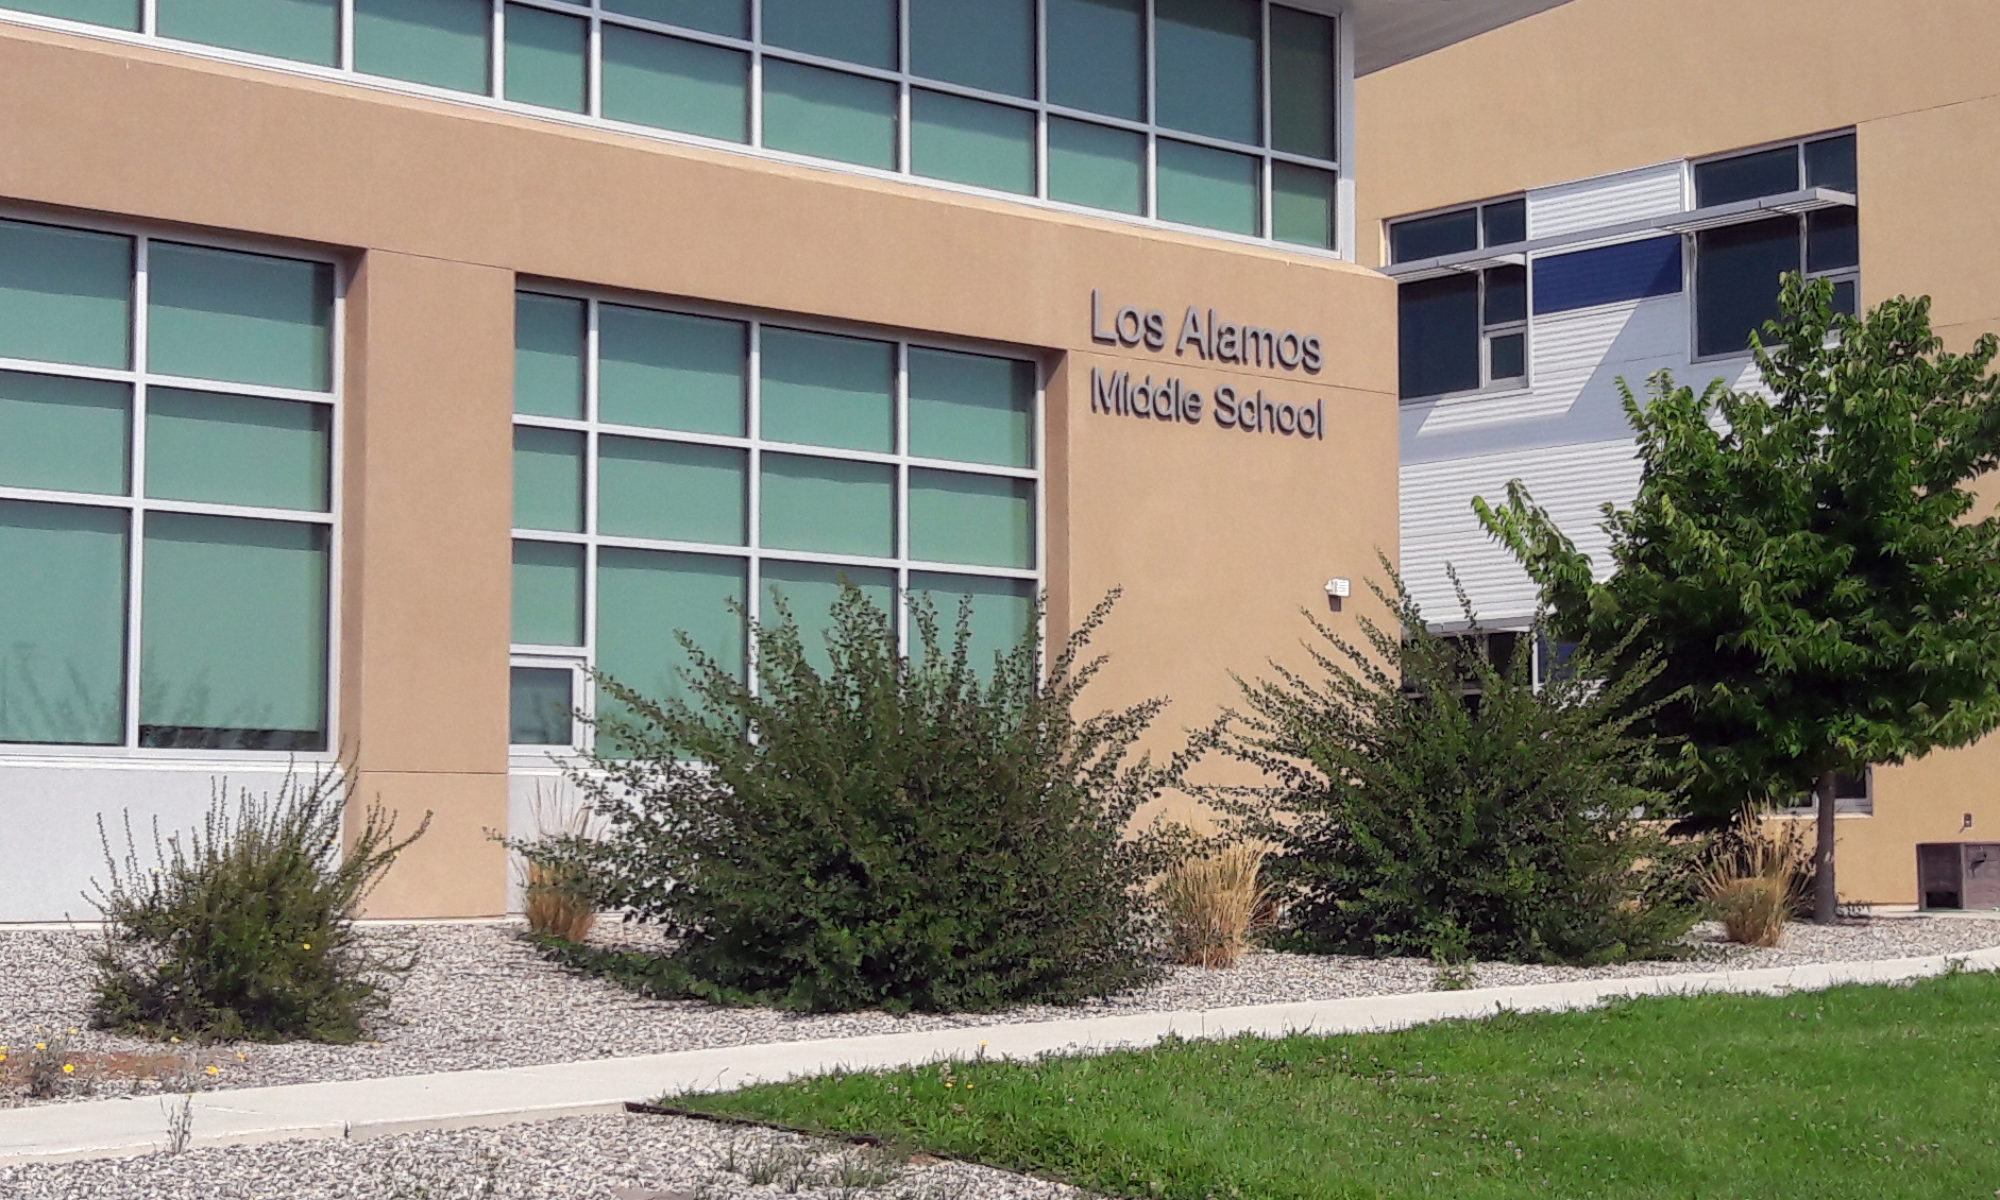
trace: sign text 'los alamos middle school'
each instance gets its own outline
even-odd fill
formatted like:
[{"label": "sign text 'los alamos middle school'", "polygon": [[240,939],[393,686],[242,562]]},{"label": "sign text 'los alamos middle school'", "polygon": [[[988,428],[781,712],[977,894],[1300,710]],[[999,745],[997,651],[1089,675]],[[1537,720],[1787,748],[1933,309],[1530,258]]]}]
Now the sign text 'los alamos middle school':
[{"label": "sign text 'los alamos middle school'", "polygon": [[[1322,340],[1317,336],[1239,325],[1222,320],[1215,310],[1191,305],[1186,309],[1173,350],[1180,357],[1192,350],[1201,359],[1318,374],[1323,364]],[[1091,368],[1091,412],[1192,425],[1202,424],[1209,403],[1200,392],[1172,375],[1157,382],[1150,373],[1135,382],[1130,371]],[[1323,397],[1308,405],[1272,402],[1259,388],[1247,396],[1230,384],[1219,384],[1212,392],[1214,421],[1219,428],[1325,440],[1326,426]],[[1096,343],[1164,352],[1167,342],[1166,315],[1158,310],[1120,309],[1107,322],[1100,293],[1094,290],[1091,299],[1091,334]]]}]

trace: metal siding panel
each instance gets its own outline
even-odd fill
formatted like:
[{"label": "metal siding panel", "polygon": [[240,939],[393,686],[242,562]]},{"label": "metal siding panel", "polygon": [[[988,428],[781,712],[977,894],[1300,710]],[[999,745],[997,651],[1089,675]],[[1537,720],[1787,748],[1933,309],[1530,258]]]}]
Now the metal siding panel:
[{"label": "metal siding panel", "polygon": [[1527,193],[1529,234],[1530,239],[1599,229],[1625,222],[1673,215],[1685,211],[1685,192],[1681,163],[1677,161],[1626,172],[1532,190]]}]

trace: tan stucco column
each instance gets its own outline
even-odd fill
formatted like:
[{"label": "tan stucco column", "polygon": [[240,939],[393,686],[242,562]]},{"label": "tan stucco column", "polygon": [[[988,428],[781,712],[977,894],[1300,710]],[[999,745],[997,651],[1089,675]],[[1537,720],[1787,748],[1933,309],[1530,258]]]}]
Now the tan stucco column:
[{"label": "tan stucco column", "polygon": [[345,749],[361,772],[350,829],[376,801],[397,812],[404,831],[432,812],[431,830],[392,869],[368,906],[370,916],[464,917],[501,914],[506,904],[506,857],[484,831],[505,828],[510,579],[513,274],[504,270],[395,253],[362,255],[349,292],[347,314],[339,730]]}]

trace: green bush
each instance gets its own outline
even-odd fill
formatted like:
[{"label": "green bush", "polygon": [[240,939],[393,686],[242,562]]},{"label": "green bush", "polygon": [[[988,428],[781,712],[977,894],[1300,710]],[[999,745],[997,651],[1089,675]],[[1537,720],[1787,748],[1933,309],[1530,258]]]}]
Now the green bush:
[{"label": "green bush", "polygon": [[1620,677],[1607,677],[1609,657],[1581,651],[1539,691],[1532,685],[1531,635],[1504,661],[1495,661],[1474,642],[1433,633],[1391,570],[1394,593],[1372,588],[1399,623],[1393,632],[1363,619],[1365,645],[1351,644],[1314,620],[1321,641],[1310,646],[1314,672],[1278,669],[1275,679],[1241,685],[1247,713],[1227,715],[1214,738],[1228,754],[1263,771],[1271,785],[1221,796],[1246,834],[1277,846],[1269,868],[1287,903],[1283,935],[1290,944],[1312,951],[1546,962],[1597,963],[1677,953],[1695,914],[1672,899],[1651,867],[1664,843],[1639,817],[1662,806],[1662,759],[1652,740],[1634,734],[1631,697],[1659,668],[1648,658]]},{"label": "green bush", "polygon": [[361,1037],[366,1021],[387,1005],[389,983],[413,966],[413,953],[377,937],[363,938],[352,924],[361,902],[398,854],[428,829],[429,814],[413,836],[395,841],[393,819],[376,806],[343,854],[341,830],[356,776],[352,770],[325,769],[304,777],[290,773],[275,795],[256,797],[245,790],[233,806],[219,783],[202,829],[161,838],[156,820],[153,833],[156,867],[142,868],[127,813],[122,865],[98,819],[109,871],[96,902],[107,924],[94,953],[96,1020],[111,1029],[190,1039],[349,1042]]},{"label": "green bush", "polygon": [[758,687],[754,691],[683,637],[690,700],[657,700],[605,677],[600,680],[622,715],[598,717],[599,744],[625,748],[630,758],[602,751],[575,777],[610,825],[598,859],[606,896],[631,917],[658,924],[679,941],[668,958],[617,956],[617,977],[646,980],[647,991],[810,1010],[978,1010],[1027,1001],[1069,1002],[1126,988],[1149,976],[1141,884],[1162,863],[1167,837],[1159,828],[1128,838],[1136,809],[1179,781],[1185,755],[1160,764],[1131,752],[1164,700],[1079,719],[1072,710],[1104,659],[1082,657],[1112,602],[1099,604],[1042,675],[1034,626],[981,677],[969,655],[969,608],[962,604],[949,644],[931,607],[913,608],[914,656],[901,655],[892,621],[852,586],[844,586],[826,639],[827,669],[816,668],[788,611],[756,630]]}]

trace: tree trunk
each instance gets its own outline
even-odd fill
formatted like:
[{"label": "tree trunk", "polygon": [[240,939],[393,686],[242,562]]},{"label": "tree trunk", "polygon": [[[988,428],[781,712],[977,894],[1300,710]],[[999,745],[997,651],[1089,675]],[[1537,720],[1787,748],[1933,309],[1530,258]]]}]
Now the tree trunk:
[{"label": "tree trunk", "polygon": [[1836,920],[1838,899],[1835,874],[1836,774],[1828,768],[1820,776],[1817,783],[1817,840],[1815,858],[1816,883],[1814,909],[1815,921],[1820,924],[1831,924]]}]

